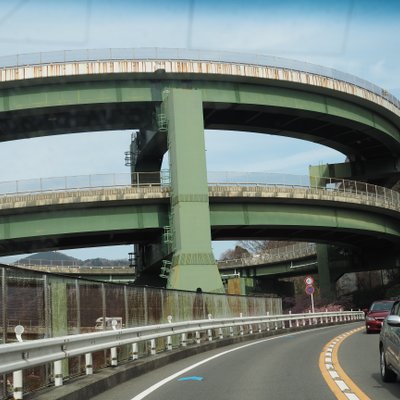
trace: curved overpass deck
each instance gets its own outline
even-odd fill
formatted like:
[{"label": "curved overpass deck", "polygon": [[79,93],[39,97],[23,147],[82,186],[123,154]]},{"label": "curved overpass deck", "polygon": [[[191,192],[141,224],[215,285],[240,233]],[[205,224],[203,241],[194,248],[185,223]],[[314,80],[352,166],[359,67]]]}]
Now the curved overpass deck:
[{"label": "curved overpass deck", "polygon": [[[233,129],[297,137],[332,147],[346,154],[350,160],[377,160],[389,162],[389,175],[396,169],[393,163],[400,153],[400,102],[384,90],[350,75],[329,69],[288,60],[217,53],[176,52],[155,50],[142,53],[116,51],[103,54],[96,52],[74,56],[67,52],[19,57],[0,68],[0,141],[63,133],[115,129],[152,128],[152,116],[163,99],[163,91],[172,88],[189,88],[201,91],[205,127],[211,129]],[[165,142],[156,140],[157,158],[167,150]],[[145,152],[150,158],[153,150]]]},{"label": "curved overpass deck", "polygon": [[[348,246],[368,246],[372,249],[394,248],[400,244],[400,193],[387,190],[385,196],[369,193],[355,193],[323,189],[274,186],[209,186],[210,211],[212,235],[214,240],[232,239],[269,238],[336,243]],[[0,197],[0,253],[4,255],[24,253],[56,248],[88,247],[97,245],[128,244],[135,242],[158,242],[165,226],[169,225],[169,188],[157,186],[143,187],[125,187],[5,196]]]}]

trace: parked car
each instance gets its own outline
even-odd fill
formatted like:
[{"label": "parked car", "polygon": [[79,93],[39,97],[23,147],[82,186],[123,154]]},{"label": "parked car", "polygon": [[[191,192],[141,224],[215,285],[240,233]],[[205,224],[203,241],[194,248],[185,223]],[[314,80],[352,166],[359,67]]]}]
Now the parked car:
[{"label": "parked car", "polygon": [[380,369],[381,377],[384,382],[392,382],[396,381],[398,375],[400,375],[400,301],[396,301],[387,317],[384,321],[380,334],[379,346],[380,354]]},{"label": "parked car", "polygon": [[366,332],[369,333],[376,332],[380,332],[382,324],[384,320],[388,315],[394,303],[394,300],[381,300],[373,302],[366,314],[365,318]]}]

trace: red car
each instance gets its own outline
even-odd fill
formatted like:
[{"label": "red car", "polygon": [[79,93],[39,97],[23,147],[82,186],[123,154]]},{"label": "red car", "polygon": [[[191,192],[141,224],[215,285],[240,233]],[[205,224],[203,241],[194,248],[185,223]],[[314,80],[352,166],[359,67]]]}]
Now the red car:
[{"label": "red car", "polygon": [[388,315],[394,303],[394,300],[380,300],[372,303],[372,304],[367,312],[365,317],[366,329],[366,333],[376,332],[380,332],[382,325],[383,321]]}]

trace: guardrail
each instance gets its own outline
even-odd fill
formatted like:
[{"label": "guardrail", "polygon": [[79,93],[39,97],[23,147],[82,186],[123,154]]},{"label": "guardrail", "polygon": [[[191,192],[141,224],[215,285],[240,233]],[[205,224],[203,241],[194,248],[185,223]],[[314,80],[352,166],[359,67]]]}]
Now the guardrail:
[{"label": "guardrail", "polygon": [[[132,345],[131,359],[135,361],[138,357],[138,342],[150,342],[150,355],[155,355],[157,351],[156,340],[166,339],[165,351],[173,351],[172,336],[179,336],[180,340],[177,347],[185,347],[189,344],[187,335],[191,334],[192,343],[201,344],[201,332],[206,332],[206,340],[223,339],[224,335],[230,337],[248,335],[265,331],[304,326],[318,325],[339,322],[349,322],[364,319],[364,313],[360,311],[348,311],[327,312],[255,316],[251,317],[225,318],[212,319],[211,314],[207,320],[196,320],[172,323],[172,316],[168,317],[168,323],[116,330],[114,325],[114,330],[66,336],[0,345],[0,374],[13,373],[14,391],[14,398],[22,399],[22,369],[30,368],[54,362],[54,386],[63,386],[63,375],[62,360],[81,355],[85,355],[86,371],[87,375],[93,374],[93,353],[111,348],[111,366],[118,366],[117,348],[126,345]],[[18,341],[22,340],[23,327],[17,326],[15,330]]]}]

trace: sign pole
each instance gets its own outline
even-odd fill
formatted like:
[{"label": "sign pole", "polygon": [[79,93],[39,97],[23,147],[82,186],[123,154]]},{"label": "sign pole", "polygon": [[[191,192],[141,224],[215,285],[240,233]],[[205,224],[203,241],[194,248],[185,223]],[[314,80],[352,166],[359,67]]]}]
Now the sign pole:
[{"label": "sign pole", "polygon": [[314,303],[313,292],[312,292],[310,296],[311,298],[311,305],[312,313],[315,313]]},{"label": "sign pole", "polygon": [[313,314],[315,312],[314,301],[313,295],[315,290],[313,286],[314,282],[314,280],[311,276],[307,276],[304,280],[306,287],[305,292],[306,290],[306,294],[310,295],[311,299],[311,308]]}]

